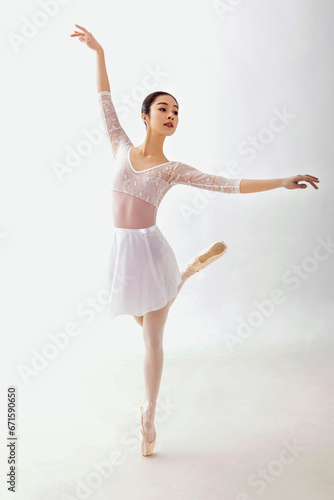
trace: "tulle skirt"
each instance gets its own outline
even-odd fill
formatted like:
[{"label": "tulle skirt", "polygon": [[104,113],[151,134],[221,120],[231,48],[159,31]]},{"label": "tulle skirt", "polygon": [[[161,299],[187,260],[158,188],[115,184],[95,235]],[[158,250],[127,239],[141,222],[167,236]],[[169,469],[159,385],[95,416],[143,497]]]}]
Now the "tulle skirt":
[{"label": "tulle skirt", "polygon": [[148,312],[160,309],[166,305],[168,301],[176,296],[178,286],[181,282],[181,276],[174,252],[159,228],[156,224],[150,227],[137,229],[114,227],[109,259],[108,286],[109,290],[108,315],[110,319],[120,315],[130,315],[141,316]]}]

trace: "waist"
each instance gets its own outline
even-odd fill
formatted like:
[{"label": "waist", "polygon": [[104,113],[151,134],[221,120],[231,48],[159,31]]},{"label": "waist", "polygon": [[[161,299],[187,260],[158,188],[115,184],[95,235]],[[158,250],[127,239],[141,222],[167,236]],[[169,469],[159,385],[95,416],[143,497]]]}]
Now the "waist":
[{"label": "waist", "polygon": [[144,233],[153,231],[158,230],[158,226],[155,224],[149,227],[139,228],[127,228],[114,226],[114,230],[120,232],[137,232]]},{"label": "waist", "polygon": [[144,229],[155,226],[156,222],[156,218],[157,208],[153,205],[133,195],[127,193],[116,191],[112,191],[112,203],[113,223],[115,227],[133,229]]}]

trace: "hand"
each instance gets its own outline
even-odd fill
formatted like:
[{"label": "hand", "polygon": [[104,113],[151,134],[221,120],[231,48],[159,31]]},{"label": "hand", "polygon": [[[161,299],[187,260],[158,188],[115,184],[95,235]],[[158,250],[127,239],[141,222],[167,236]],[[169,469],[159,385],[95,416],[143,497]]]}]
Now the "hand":
[{"label": "hand", "polygon": [[284,187],[288,189],[299,189],[297,188],[303,189],[307,188],[307,184],[298,184],[298,182],[302,181],[309,182],[315,189],[319,189],[318,188],[314,183],[319,181],[320,180],[316,177],[307,174],[305,175],[298,175],[287,178],[282,179],[282,187]]},{"label": "hand", "polygon": [[98,49],[102,49],[101,45],[100,45],[91,33],[86,30],[86,29],[79,25],[75,24],[75,26],[76,26],[82,30],[82,32],[81,32],[74,30],[74,34],[69,35],[72,37],[79,37],[79,41],[86,43],[87,46],[93,50],[97,51]]}]

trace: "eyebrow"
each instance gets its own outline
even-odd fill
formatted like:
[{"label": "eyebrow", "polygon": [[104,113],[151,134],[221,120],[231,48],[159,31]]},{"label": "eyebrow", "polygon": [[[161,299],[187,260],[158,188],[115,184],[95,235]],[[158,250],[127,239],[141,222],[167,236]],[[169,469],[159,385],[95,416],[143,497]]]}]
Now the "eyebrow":
[{"label": "eyebrow", "polygon": [[[156,104],[158,105],[163,104],[168,105],[168,103],[164,102],[160,102]],[[174,106],[178,108],[178,106],[174,105]]]}]

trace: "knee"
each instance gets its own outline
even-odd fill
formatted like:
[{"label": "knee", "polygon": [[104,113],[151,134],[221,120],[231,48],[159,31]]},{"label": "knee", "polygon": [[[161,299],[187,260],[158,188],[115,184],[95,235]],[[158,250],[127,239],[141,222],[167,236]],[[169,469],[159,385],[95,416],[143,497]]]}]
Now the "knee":
[{"label": "knee", "polygon": [[158,351],[162,349],[163,348],[162,335],[146,335],[144,340],[146,349],[152,351]]}]

